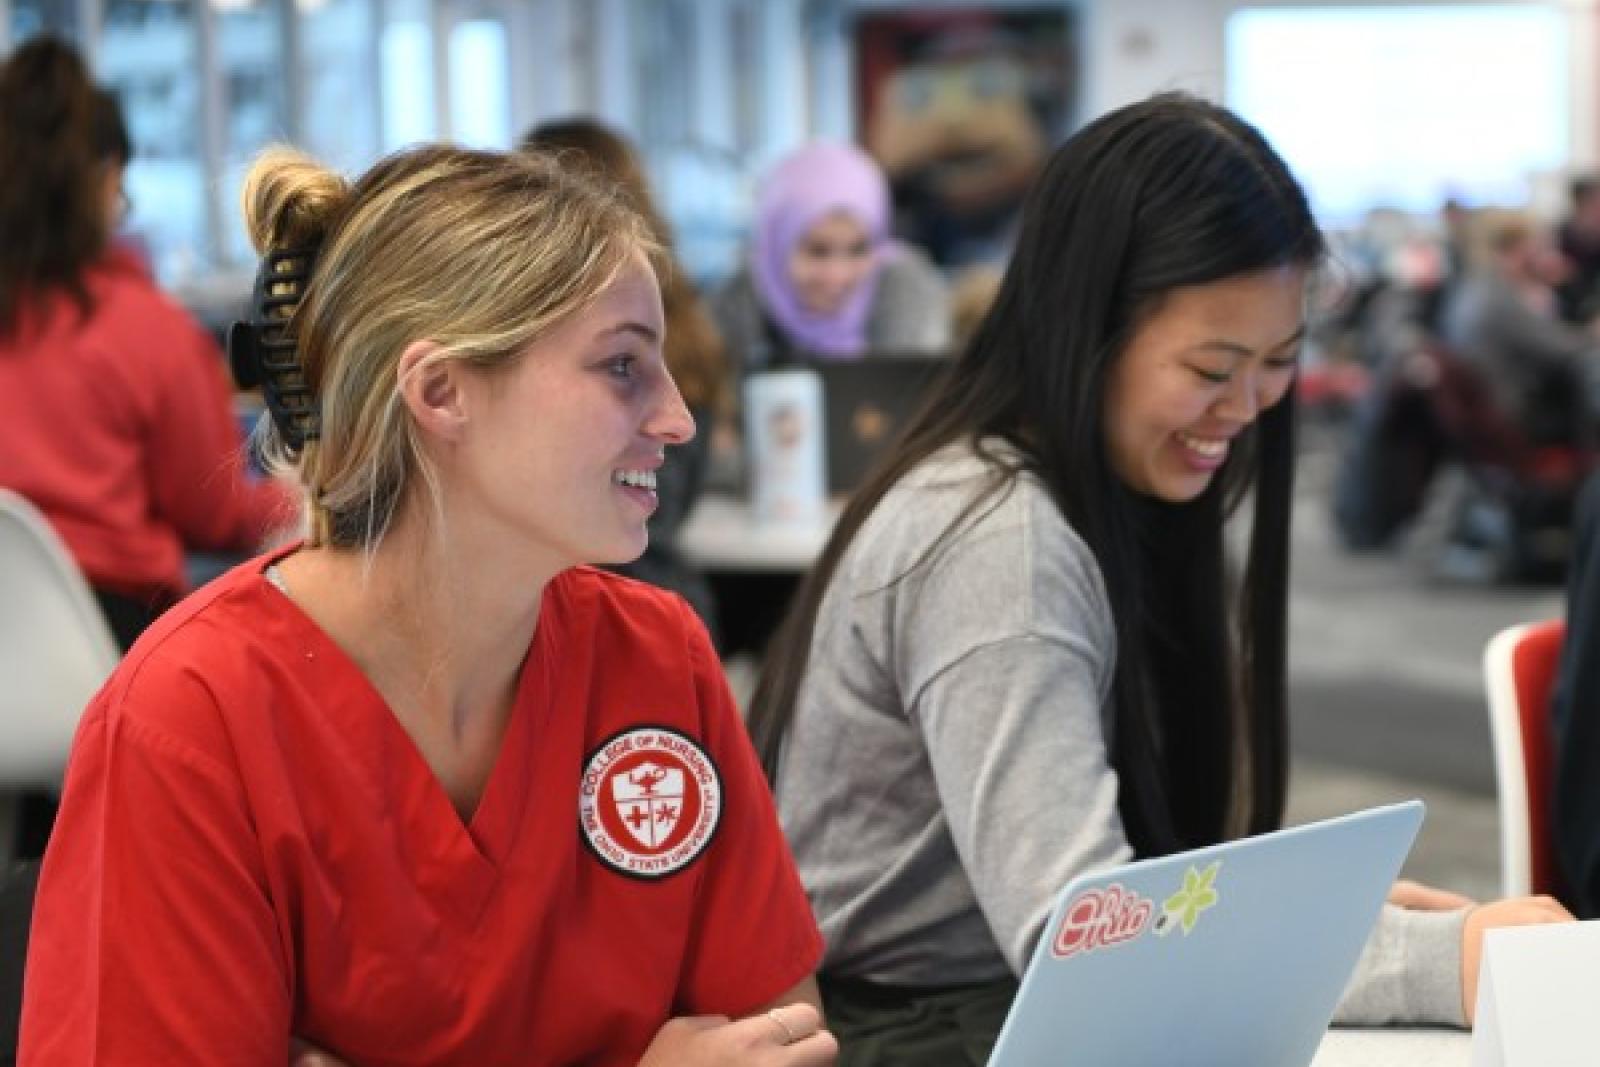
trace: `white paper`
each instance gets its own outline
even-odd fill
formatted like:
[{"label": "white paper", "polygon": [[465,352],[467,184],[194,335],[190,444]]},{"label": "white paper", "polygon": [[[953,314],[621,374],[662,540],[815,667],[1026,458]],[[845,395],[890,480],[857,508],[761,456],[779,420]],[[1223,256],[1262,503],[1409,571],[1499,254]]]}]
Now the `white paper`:
[{"label": "white paper", "polygon": [[1600,922],[1588,922],[1500,928],[1486,931],[1481,965],[1471,1067],[1593,1067],[1600,1060]]}]

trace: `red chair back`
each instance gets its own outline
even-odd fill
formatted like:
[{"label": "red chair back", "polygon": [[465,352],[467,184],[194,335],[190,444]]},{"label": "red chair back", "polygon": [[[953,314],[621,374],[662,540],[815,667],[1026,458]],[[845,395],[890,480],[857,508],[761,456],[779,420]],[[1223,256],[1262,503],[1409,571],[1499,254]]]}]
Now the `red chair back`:
[{"label": "red chair back", "polygon": [[1554,787],[1554,750],[1552,701],[1565,625],[1563,620],[1553,620],[1529,626],[1512,653],[1512,673],[1516,691],[1528,795],[1533,892],[1560,896],[1560,877],[1553,846],[1552,802]]}]

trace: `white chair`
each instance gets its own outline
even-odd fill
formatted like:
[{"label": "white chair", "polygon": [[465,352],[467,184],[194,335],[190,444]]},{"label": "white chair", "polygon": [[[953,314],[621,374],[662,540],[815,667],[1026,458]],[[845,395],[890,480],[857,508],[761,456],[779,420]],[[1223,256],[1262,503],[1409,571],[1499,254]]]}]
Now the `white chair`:
[{"label": "white chair", "polygon": [[15,846],[17,795],[24,790],[58,790],[70,745],[83,708],[118,663],[119,649],[87,582],[47,522],[30,503],[13,492],[0,489],[0,864],[9,859]]},{"label": "white chair", "polygon": [[1551,808],[1553,799],[1554,746],[1551,704],[1565,627],[1561,619],[1511,626],[1492,637],[1485,650],[1484,667],[1497,786],[1503,895],[1516,897],[1539,892],[1561,896],[1560,874],[1554,851]]}]

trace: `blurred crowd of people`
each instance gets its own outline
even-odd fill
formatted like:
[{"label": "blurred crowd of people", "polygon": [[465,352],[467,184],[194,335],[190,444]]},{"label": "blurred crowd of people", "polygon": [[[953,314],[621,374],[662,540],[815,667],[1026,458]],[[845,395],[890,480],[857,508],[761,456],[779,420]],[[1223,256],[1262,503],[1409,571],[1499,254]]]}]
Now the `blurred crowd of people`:
[{"label": "blurred crowd of people", "polygon": [[1421,513],[1440,471],[1452,466],[1466,475],[1438,561],[1448,569],[1468,549],[1478,553],[1473,570],[1482,577],[1560,577],[1577,488],[1594,461],[1594,430],[1600,372],[1600,196],[1592,179],[1574,181],[1567,216],[1559,225],[1549,225],[1527,211],[1445,204],[1431,231],[1392,216],[1377,215],[1344,259],[1355,275],[1349,297],[1327,325],[1337,357],[1364,369],[1367,386],[1346,433],[1333,516],[1343,539],[1351,548],[1368,549],[1393,543]]}]

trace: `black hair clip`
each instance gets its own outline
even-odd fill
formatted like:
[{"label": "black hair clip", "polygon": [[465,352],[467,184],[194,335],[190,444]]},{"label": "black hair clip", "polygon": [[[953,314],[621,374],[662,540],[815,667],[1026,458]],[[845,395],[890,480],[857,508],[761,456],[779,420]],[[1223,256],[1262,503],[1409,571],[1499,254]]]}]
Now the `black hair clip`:
[{"label": "black hair clip", "polygon": [[290,317],[301,300],[315,262],[315,249],[272,250],[263,257],[255,280],[249,321],[234,322],[229,331],[227,348],[234,377],[242,388],[260,387],[278,433],[291,451],[320,436],[320,415],[315,397],[296,354],[296,340],[289,328]]}]

